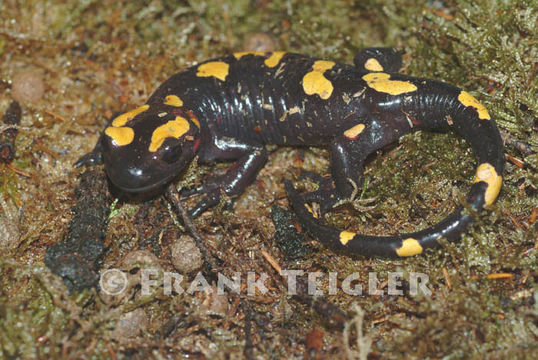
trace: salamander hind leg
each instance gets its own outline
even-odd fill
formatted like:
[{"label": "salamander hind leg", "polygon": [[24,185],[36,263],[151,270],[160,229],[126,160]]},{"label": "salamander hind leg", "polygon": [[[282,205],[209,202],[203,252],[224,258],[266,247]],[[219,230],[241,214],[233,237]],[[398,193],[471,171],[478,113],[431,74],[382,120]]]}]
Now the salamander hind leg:
[{"label": "salamander hind leg", "polygon": [[299,181],[307,180],[316,184],[317,188],[316,190],[301,195],[302,201],[306,204],[316,203],[320,205],[320,211],[322,215],[330,211],[341,198],[336,190],[336,188],[332,176],[324,176],[308,171],[302,170],[299,176]]},{"label": "salamander hind leg", "polygon": [[[363,167],[364,156],[370,151],[366,151],[364,142],[360,143],[352,140],[344,134],[333,141],[329,147],[331,158],[331,177],[322,176],[308,172],[303,172],[300,178],[307,178],[318,185],[318,189],[307,193],[301,196],[303,202],[309,206],[310,203],[315,202],[319,204],[321,215],[323,215],[332,209],[336,205],[345,200],[352,200],[356,195],[362,183]],[[346,134],[353,139],[360,134]]]},{"label": "salamander hind leg", "polygon": [[377,47],[375,48],[367,48],[360,51],[354,56],[354,63],[357,68],[372,72],[382,72],[395,73],[399,71],[402,66],[402,59],[403,51],[392,48]]},{"label": "salamander hind leg", "polygon": [[[408,234],[404,237],[398,236],[373,236],[357,234],[347,230],[339,230],[325,224],[322,215],[333,206],[338,204],[343,200],[352,200],[362,186],[363,176],[363,163],[368,155],[385,146],[397,140],[402,134],[406,133],[406,128],[397,124],[406,124],[405,119],[400,119],[392,114],[372,115],[368,118],[358,119],[348,125],[337,138],[335,138],[330,146],[331,162],[331,184],[326,186],[312,193],[301,194],[295,189],[290,181],[285,182],[286,189],[289,201],[301,225],[312,235],[327,246],[339,250],[360,255],[388,257],[408,256],[420,253],[424,247],[432,247],[437,244],[430,242],[431,234]],[[321,210],[321,215],[313,211],[311,202],[319,202]],[[415,237],[424,241],[418,244]]]}]

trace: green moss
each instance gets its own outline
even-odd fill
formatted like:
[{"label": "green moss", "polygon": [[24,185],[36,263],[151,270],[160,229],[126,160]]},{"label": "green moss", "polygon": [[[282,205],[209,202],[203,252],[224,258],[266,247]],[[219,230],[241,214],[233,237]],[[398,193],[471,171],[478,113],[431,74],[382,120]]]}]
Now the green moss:
[{"label": "green moss", "polygon": [[[60,356],[60,349],[57,345],[61,339],[61,335],[69,321],[69,317],[53,301],[53,297],[38,281],[38,273],[46,270],[38,268],[23,267],[11,260],[1,260],[0,265],[3,274],[0,284],[0,316],[2,320],[0,326],[0,358],[33,358],[38,351],[44,356],[51,357]],[[40,349],[44,344],[44,348]]]}]

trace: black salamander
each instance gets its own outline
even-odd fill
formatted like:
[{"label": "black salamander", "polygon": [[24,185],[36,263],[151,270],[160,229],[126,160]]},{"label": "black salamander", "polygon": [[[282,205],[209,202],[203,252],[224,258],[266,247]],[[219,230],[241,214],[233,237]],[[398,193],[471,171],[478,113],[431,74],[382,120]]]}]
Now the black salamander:
[{"label": "black salamander", "polygon": [[[397,74],[402,62],[400,52],[386,48],[369,48],[358,53],[352,66],[286,52],[243,52],[203,62],[171,77],[161,85],[143,106],[116,117],[106,129],[94,151],[81,159],[78,164],[104,163],[109,178],[120,189],[127,192],[156,191],[178,177],[197,154],[200,162],[235,161],[223,176],[207,180],[201,187],[186,192],[204,195],[190,213],[195,217],[219,202],[221,191],[230,196],[240,195],[248,184],[252,182],[267,160],[266,144],[327,147],[330,152],[331,178],[306,174],[320,185],[318,190],[300,195],[288,180],[285,184],[291,204],[303,226],[327,246],[348,252],[368,256],[401,257],[419,254],[426,248],[439,247],[438,238],[456,241],[473,218],[461,206],[437,225],[418,232],[393,236],[373,236],[338,230],[324,224],[321,217],[340,201],[351,198],[361,186],[364,161],[369,154],[394,142],[403,135],[416,130],[453,130],[467,140],[478,160],[475,180],[466,199],[470,208],[475,212],[494,202],[501,188],[504,163],[502,142],[498,131],[486,108],[467,92],[442,82]],[[310,205],[313,201],[320,204],[321,216],[313,212]]]}]

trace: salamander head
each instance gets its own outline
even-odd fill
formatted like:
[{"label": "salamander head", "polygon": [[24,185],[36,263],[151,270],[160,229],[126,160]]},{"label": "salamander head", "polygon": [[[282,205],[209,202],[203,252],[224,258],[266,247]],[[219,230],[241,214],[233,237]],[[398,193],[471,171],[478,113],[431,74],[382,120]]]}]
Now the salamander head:
[{"label": "salamander head", "polygon": [[200,142],[200,132],[198,118],[191,112],[178,107],[163,104],[161,105],[146,105],[121,115],[114,119],[109,127],[105,129],[103,140],[103,157],[107,174],[111,181],[120,189],[127,192],[146,192],[161,187],[179,175],[195,156]]}]

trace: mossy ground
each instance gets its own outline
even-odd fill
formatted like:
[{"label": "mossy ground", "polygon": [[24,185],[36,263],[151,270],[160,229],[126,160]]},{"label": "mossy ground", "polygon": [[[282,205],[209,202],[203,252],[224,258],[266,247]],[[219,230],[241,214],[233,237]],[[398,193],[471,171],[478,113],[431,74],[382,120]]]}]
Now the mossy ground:
[{"label": "mossy ground", "polygon": [[[312,244],[316,250],[290,267],[326,272],[337,270],[342,278],[353,272],[377,271],[382,282],[393,271],[427,273],[433,296],[330,296],[330,300],[347,311],[355,301],[365,310],[364,327],[373,340],[370,358],[536,358],[538,337],[536,210],[537,205],[538,132],[538,15],[536,1],[351,1],[247,0],[225,1],[156,0],[150,1],[77,1],[3,0],[0,4],[0,112],[4,112],[11,100],[12,78],[17,71],[30,67],[40,70],[47,90],[39,103],[21,103],[24,113],[17,141],[17,156],[12,166],[31,175],[24,177],[2,166],[0,225],[8,229],[0,262],[0,358],[155,358],[188,356],[198,358],[240,358],[246,354],[243,313],[232,296],[229,313],[217,315],[198,311],[198,296],[154,297],[113,308],[103,305],[92,291],[71,298],[43,265],[44,251],[65,235],[79,172],[71,164],[94,146],[107,118],[140,105],[165,78],[195,62],[241,49],[244,39],[251,33],[262,31],[272,35],[280,49],[350,62],[356,50],[369,46],[396,46],[406,50],[404,73],[447,81],[469,91],[487,106],[500,127],[511,139],[528,144],[534,152],[526,155],[514,147],[506,147],[506,154],[523,161],[508,161],[500,198],[461,241],[421,257],[397,261],[353,259]],[[274,227],[268,210],[274,202],[287,207],[281,179],[293,176],[289,168],[297,165],[323,172],[327,164],[325,151],[286,149],[276,151],[258,178],[238,203],[234,215],[227,212],[208,213],[195,223],[228,273],[247,269],[271,274],[269,296],[247,298],[253,309],[253,353],[262,358],[304,358],[308,332],[322,328],[323,348],[319,358],[343,357],[346,353],[342,332],[325,329],[319,316],[305,306],[285,296],[283,283],[260,254],[264,249],[279,261],[283,258],[273,241]],[[331,223],[370,233],[386,234],[426,227],[442,218],[462,199],[473,178],[474,160],[464,141],[454,135],[417,133],[402,138],[400,144],[376,156],[367,167],[363,198],[374,198],[375,209],[358,212],[343,211],[330,216]],[[103,267],[114,267],[127,252],[147,242],[148,223],[134,225],[141,204],[124,204],[111,221],[107,239],[110,249]],[[109,332],[122,312],[142,307],[150,322],[142,337],[116,345]],[[183,322],[165,339],[158,337],[167,319],[175,315]],[[159,199],[144,205],[149,213],[167,214],[166,204]],[[201,167],[196,182],[213,169]],[[494,280],[490,274],[509,273],[509,277]],[[349,343],[355,348],[356,335],[353,331]],[[170,266],[163,254],[163,266]]]}]

